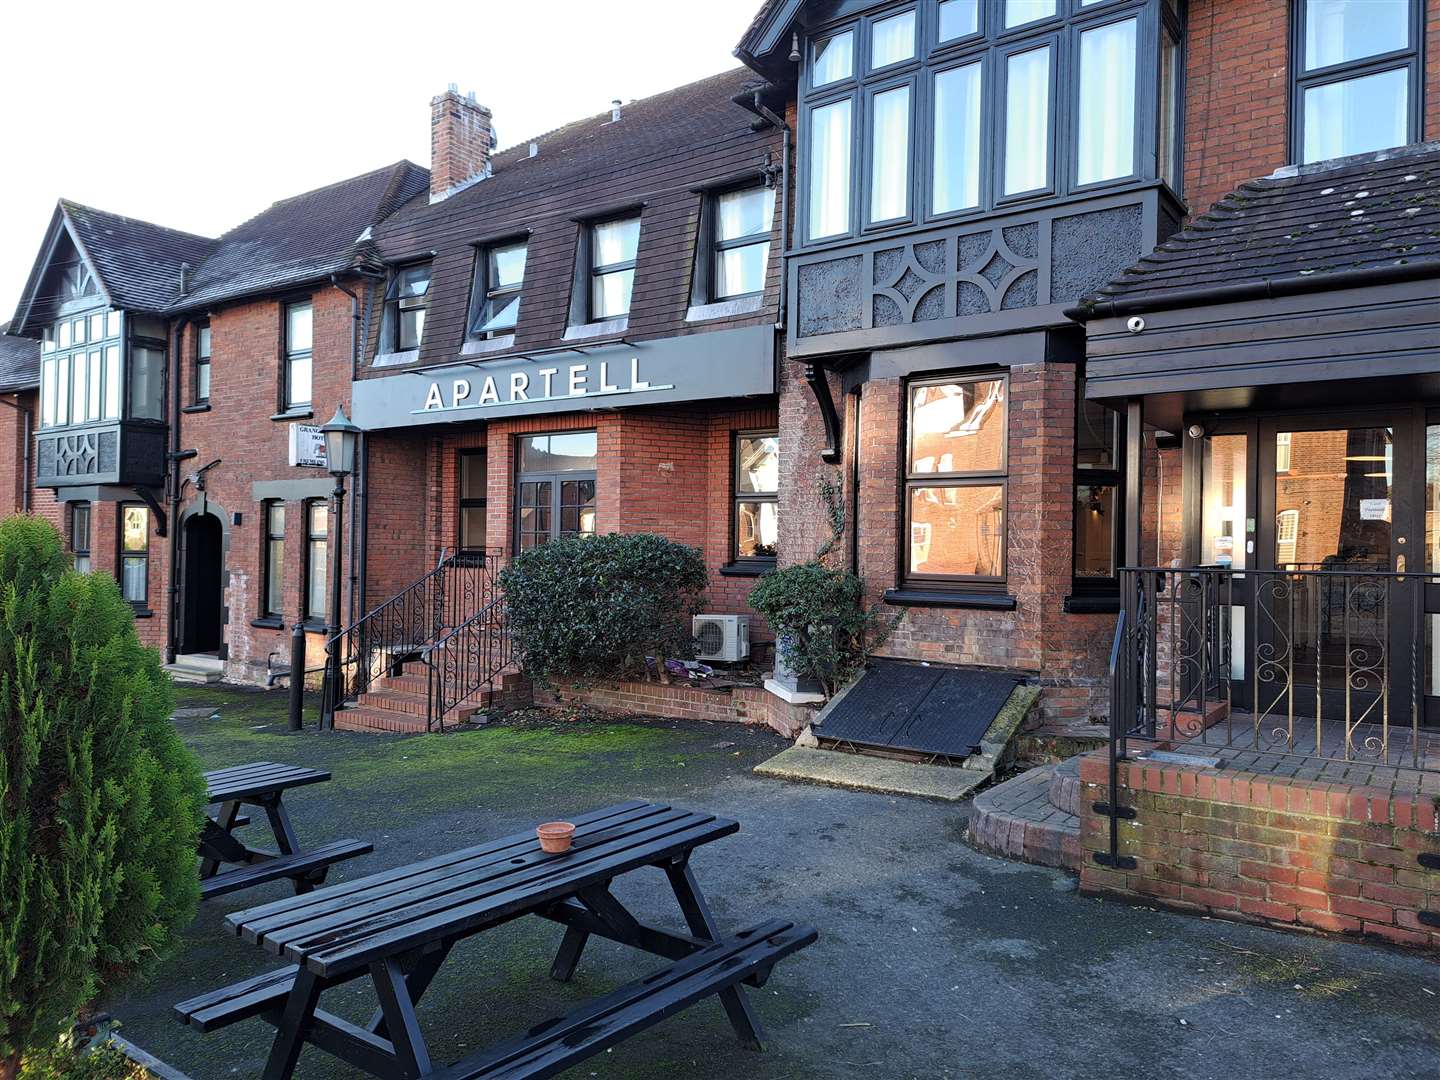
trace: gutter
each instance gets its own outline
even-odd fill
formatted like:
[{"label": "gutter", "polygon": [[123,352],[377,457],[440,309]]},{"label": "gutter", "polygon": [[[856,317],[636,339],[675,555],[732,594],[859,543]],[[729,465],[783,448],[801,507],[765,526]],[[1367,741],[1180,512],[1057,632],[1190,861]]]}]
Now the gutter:
[{"label": "gutter", "polygon": [[1400,282],[1440,276],[1440,259],[1414,262],[1401,262],[1379,267],[1269,278],[1255,281],[1178,290],[1172,293],[1079,304],[1064,310],[1066,316],[1078,322],[1162,310],[1178,309],[1259,299],[1270,299],[1307,293]]},{"label": "gutter", "polygon": [[0,397],[0,403],[10,407],[24,416],[23,427],[22,472],[22,512],[28,514],[31,510],[31,500],[32,478],[31,473],[33,425],[33,412],[9,396]]}]

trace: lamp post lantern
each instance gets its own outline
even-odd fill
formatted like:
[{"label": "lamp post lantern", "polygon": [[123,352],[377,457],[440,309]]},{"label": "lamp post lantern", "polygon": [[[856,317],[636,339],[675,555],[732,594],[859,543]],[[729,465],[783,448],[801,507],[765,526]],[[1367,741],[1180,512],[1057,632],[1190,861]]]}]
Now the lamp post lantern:
[{"label": "lamp post lantern", "polygon": [[326,659],[322,693],[320,726],[323,731],[333,728],[333,717],[338,706],[341,689],[339,641],[342,595],[343,502],[345,495],[345,478],[353,472],[358,436],[362,430],[345,415],[342,407],[337,407],[334,417],[321,429],[325,442],[328,472],[336,479],[332,495],[332,510],[329,534],[331,538],[331,593],[326,632]]}]

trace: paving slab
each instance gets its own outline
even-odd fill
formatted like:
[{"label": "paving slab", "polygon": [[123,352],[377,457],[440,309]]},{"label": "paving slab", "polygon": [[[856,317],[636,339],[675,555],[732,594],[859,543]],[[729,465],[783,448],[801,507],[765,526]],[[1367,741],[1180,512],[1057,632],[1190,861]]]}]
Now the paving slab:
[{"label": "paving slab", "polygon": [[876,793],[915,796],[957,802],[963,799],[988,778],[990,773],[963,768],[919,764],[870,756],[801,747],[787,749],[753,769],[757,775]]}]

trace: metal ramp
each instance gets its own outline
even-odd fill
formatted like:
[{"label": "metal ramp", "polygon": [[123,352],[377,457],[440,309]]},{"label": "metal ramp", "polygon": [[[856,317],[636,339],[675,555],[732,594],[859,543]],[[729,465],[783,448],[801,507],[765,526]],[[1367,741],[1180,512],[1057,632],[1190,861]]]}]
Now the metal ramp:
[{"label": "metal ramp", "polygon": [[812,731],[823,747],[913,755],[923,759],[959,761],[976,754],[986,733],[1020,681],[1020,677],[1002,672],[971,670],[892,661],[875,661],[858,682],[834,702]]}]

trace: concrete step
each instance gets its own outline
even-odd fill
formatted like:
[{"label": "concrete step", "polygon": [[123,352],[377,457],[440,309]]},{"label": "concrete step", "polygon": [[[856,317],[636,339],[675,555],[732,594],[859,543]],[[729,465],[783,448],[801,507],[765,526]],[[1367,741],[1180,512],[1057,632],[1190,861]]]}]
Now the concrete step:
[{"label": "concrete step", "polygon": [[1078,756],[1053,766],[1048,794],[1050,804],[1063,812],[1076,816],[1080,815],[1080,800],[1082,788],[1079,769],[1080,757]]},{"label": "concrete step", "polygon": [[1080,841],[1080,822],[1078,816],[1051,803],[1051,787],[1058,767],[1051,765],[1029,770],[983,792],[973,800],[974,811],[967,830],[967,841],[979,850],[1013,859],[1078,872],[1083,859]]},{"label": "concrete step", "polygon": [[164,665],[163,670],[169,672],[175,682],[190,684],[206,684],[220,681],[224,668],[224,663],[216,658],[200,656],[179,656],[174,664]]}]

